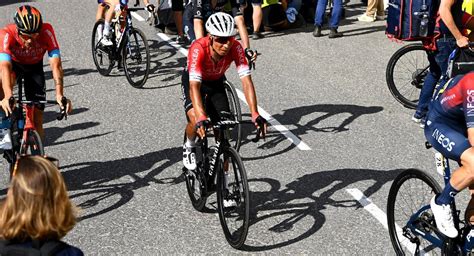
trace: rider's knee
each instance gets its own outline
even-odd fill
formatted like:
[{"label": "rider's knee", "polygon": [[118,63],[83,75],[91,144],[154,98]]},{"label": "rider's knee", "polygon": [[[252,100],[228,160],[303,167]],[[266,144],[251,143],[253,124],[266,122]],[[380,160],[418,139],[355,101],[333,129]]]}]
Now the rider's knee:
[{"label": "rider's knee", "polygon": [[461,163],[464,168],[466,168],[466,169],[469,174],[471,179],[474,181],[474,148],[470,148],[463,152],[463,153],[461,156]]}]

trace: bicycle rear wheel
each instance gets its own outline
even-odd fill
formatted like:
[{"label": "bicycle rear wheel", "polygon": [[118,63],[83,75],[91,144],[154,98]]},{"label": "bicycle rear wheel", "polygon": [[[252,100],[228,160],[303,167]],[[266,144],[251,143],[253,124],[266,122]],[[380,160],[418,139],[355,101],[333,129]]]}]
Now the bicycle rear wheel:
[{"label": "bicycle rear wheel", "polygon": [[124,46],[123,50],[122,59],[126,76],[128,81],[133,87],[138,88],[142,88],[146,82],[148,78],[150,70],[150,54],[147,39],[142,31],[136,28],[131,28],[130,32],[128,36],[128,40]]},{"label": "bicycle rear wheel", "polygon": [[92,38],[91,45],[92,52],[94,63],[99,73],[104,76],[108,76],[111,71],[115,62],[110,55],[110,50],[103,46],[102,46],[100,42],[102,38],[99,37],[98,30],[100,24],[103,29],[104,20],[101,19],[96,22],[93,28]]},{"label": "bicycle rear wheel", "polygon": [[44,156],[44,149],[43,144],[39,135],[36,130],[28,130],[26,139],[21,142],[19,154],[22,155],[39,155]]},{"label": "bicycle rear wheel", "polygon": [[[228,99],[233,121],[241,121],[242,119],[241,109],[239,99],[236,91],[234,86],[228,81],[224,82],[225,87],[226,95]],[[232,147],[239,151],[241,143],[242,129],[242,124],[238,124],[231,128],[230,127],[231,135],[229,143],[233,146]]]},{"label": "bicycle rear wheel", "polygon": [[[416,243],[419,243],[419,250],[430,255],[442,255],[442,249],[434,245],[407,227],[410,218],[423,207],[429,205],[433,196],[441,191],[439,184],[430,176],[424,172],[416,169],[408,169],[396,177],[390,189],[387,205],[387,214],[388,228],[392,244],[397,255],[413,255],[416,250]],[[419,213],[412,224],[419,230],[426,234],[430,234],[437,237],[435,232],[436,226],[433,215],[429,207],[424,211]]]},{"label": "bicycle rear wheel", "polygon": [[404,46],[395,52],[388,62],[386,70],[386,81],[389,89],[394,98],[406,108],[415,109],[417,105],[421,89],[425,80],[425,78],[429,71],[429,62],[427,58],[427,51],[420,42],[413,44],[409,44]]},{"label": "bicycle rear wheel", "polygon": [[218,160],[217,181],[217,198],[219,217],[222,228],[228,243],[233,247],[237,249],[244,245],[248,231],[249,221],[249,210],[250,206],[249,199],[249,190],[246,173],[242,160],[237,151],[231,147],[226,147],[220,155]]}]

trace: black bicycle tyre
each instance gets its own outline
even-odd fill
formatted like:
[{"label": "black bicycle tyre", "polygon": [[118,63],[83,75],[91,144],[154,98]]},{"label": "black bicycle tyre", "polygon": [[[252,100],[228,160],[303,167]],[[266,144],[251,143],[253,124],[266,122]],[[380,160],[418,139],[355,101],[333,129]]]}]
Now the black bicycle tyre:
[{"label": "black bicycle tyre", "polygon": [[[233,170],[238,173],[241,180],[242,190],[240,193],[244,200],[243,204],[241,203],[244,208],[243,210],[244,216],[241,216],[242,226],[233,235],[229,229],[229,226],[226,220],[226,212],[223,203],[225,190],[224,185],[224,174],[223,170],[219,169],[217,175],[217,198],[219,218],[226,239],[233,248],[240,249],[244,244],[248,233],[249,223],[250,196],[246,172],[241,158],[236,150],[231,147],[225,147],[218,157],[219,160],[223,154],[225,158],[229,157],[233,159],[232,162],[234,165]],[[220,162],[218,166],[223,166]],[[238,170],[234,170],[236,166]]]},{"label": "black bicycle tyre", "polygon": [[401,187],[407,180],[412,179],[419,179],[427,185],[433,190],[433,193],[437,194],[441,192],[441,188],[439,184],[435,181],[433,177],[422,171],[417,169],[407,169],[398,175],[393,182],[389,192],[387,204],[387,219],[388,229],[390,237],[391,242],[395,251],[397,255],[405,255],[401,242],[398,238],[397,233],[395,219],[395,204],[397,200],[397,195]]},{"label": "black bicycle tyre", "polygon": [[43,156],[45,155],[44,151],[44,147],[40,136],[36,130],[29,130],[27,136],[26,140],[22,140],[19,153],[21,155],[38,155]]},{"label": "black bicycle tyre", "polygon": [[122,62],[127,80],[133,87],[138,88],[142,88],[146,82],[148,78],[150,71],[150,52],[147,39],[144,33],[140,29],[136,28],[132,28],[128,37],[128,44],[132,44],[133,41],[137,42],[137,36],[141,37],[144,44],[146,60],[145,63],[146,64],[145,73],[141,79],[137,81],[132,80],[132,75],[127,62],[127,56],[128,56],[126,52],[128,47],[126,42],[123,49],[122,58]]},{"label": "black bicycle tyre", "polygon": [[[241,121],[242,119],[242,115],[240,103],[238,95],[235,88],[233,84],[226,80],[224,83],[226,93],[229,103],[230,110],[232,114],[235,121]],[[233,127],[231,133],[236,135],[236,138],[232,138],[231,144],[238,152],[240,149],[242,137],[242,126],[241,124],[237,124],[237,125]]]},{"label": "black bicycle tyre", "polygon": [[104,23],[104,19],[99,19],[95,24],[92,31],[91,48],[94,63],[98,72],[103,76],[105,76],[109,75],[114,65],[114,61],[109,58],[109,62],[110,62],[107,68],[104,68],[100,65],[98,57],[96,54],[99,46],[100,46],[99,40],[96,39],[97,29],[99,25]]},{"label": "black bicycle tyre", "polygon": [[[417,93],[414,95],[417,99],[411,100],[400,91],[396,84],[394,80],[394,72],[395,68],[401,57],[409,52],[414,51],[427,51],[421,43],[415,43],[413,44],[409,44],[404,46],[396,51],[392,56],[388,62],[386,70],[386,80],[389,90],[393,97],[405,107],[410,109],[414,109],[417,107],[420,88],[419,90],[416,85],[410,84]],[[429,67],[422,67],[422,69],[426,69]],[[418,68],[416,70],[412,72],[417,72]],[[427,59],[426,55],[424,58]]]}]

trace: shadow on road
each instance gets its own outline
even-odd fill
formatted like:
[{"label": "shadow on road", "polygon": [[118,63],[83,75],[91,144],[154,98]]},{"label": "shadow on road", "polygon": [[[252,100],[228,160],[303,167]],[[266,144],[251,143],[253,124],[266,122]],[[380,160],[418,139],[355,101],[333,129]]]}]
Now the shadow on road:
[{"label": "shadow on road", "polygon": [[66,182],[72,198],[83,211],[85,214],[80,217],[81,220],[88,219],[114,210],[128,203],[134,196],[134,190],[148,186],[153,183],[160,184],[179,184],[182,180],[181,175],[175,178],[161,179],[156,178],[162,171],[180,161],[182,149],[178,147],[176,148],[171,148],[149,153],[139,156],[103,162],[95,161],[73,164],[61,167],[63,170],[63,176]]},{"label": "shadow on road", "polygon": [[[305,239],[314,234],[325,224],[326,216],[322,213],[328,206],[359,209],[361,206],[356,199],[343,200],[336,200],[332,198],[333,195],[347,189],[354,188],[350,185],[362,181],[374,183],[363,192],[365,196],[369,197],[378,191],[381,187],[395,178],[402,170],[398,169],[388,171],[365,169],[337,169],[339,170],[326,171],[305,175],[290,183],[282,188],[280,182],[272,178],[254,179],[249,180],[250,187],[255,187],[259,183],[265,183],[261,187],[270,187],[267,191],[251,192],[250,223],[250,230],[259,229],[259,238],[269,238],[263,241],[272,241],[267,244],[252,245],[248,244],[242,249],[249,251],[264,251],[279,248],[293,244]],[[301,220],[304,224],[297,225]],[[338,216],[331,216],[332,220]],[[307,226],[308,220],[312,224]],[[352,197],[347,193],[348,198]]]},{"label": "shadow on road", "polygon": [[[274,119],[278,121],[285,126],[296,136],[301,139],[302,135],[306,134],[310,131],[319,132],[330,132],[335,133],[344,132],[349,130],[349,125],[362,115],[374,114],[382,111],[384,107],[376,106],[368,106],[370,107],[348,104],[318,104],[314,105],[298,107],[284,110],[283,114],[279,114],[273,115]],[[258,147],[262,149],[267,149],[274,148],[279,144],[287,139],[284,135],[277,131],[272,131],[267,134],[267,138],[265,142]],[[261,156],[245,157],[244,160],[255,160],[275,156],[287,152],[296,147],[293,143],[288,147],[280,151]],[[341,114],[350,115],[341,122],[339,121],[329,126],[320,124],[327,119],[335,117]],[[249,143],[252,136],[248,136],[253,132],[249,126],[243,126],[243,140],[242,145]],[[303,117],[314,113],[321,113],[320,116],[306,123],[302,124]],[[292,125],[297,128],[291,129]]]},{"label": "shadow on road", "polygon": [[20,3],[23,3],[36,2],[36,0],[1,0],[0,3],[0,7],[3,6],[14,4],[16,5],[20,5]]}]

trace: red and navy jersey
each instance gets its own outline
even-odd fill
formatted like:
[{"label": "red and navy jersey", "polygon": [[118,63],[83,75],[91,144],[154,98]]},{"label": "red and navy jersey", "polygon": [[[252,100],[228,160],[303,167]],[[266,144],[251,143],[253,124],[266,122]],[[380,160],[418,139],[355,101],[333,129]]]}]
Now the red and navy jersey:
[{"label": "red and navy jersey", "polygon": [[474,128],[474,72],[471,72],[465,75],[459,75],[447,82],[448,84],[442,93],[432,102],[430,111],[436,111],[441,116],[460,124],[465,124],[467,128]]},{"label": "red and navy jersey", "polygon": [[239,76],[242,77],[250,75],[250,70],[243,48],[239,42],[233,38],[231,39],[232,45],[229,53],[216,63],[211,59],[210,37],[206,36],[195,41],[191,46],[188,53],[187,66],[189,73],[189,80],[201,82],[203,81],[213,81],[222,78],[230,66],[233,61],[236,65]]},{"label": "red and navy jersey", "polygon": [[35,64],[43,60],[43,57],[47,50],[50,57],[59,57],[59,48],[53,28],[49,23],[43,23],[38,36],[33,40],[30,48],[24,47],[23,39],[19,35],[15,24],[10,24],[0,30],[0,61],[4,60],[9,61],[13,60],[14,61],[23,64]]}]

